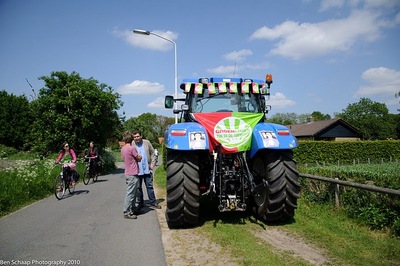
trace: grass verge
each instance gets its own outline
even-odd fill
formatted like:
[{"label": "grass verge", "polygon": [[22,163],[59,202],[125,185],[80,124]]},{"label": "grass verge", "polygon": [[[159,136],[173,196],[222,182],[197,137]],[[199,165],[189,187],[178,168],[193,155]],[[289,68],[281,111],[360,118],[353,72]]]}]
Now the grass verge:
[{"label": "grass verge", "polygon": [[[223,247],[224,252],[231,254],[239,265],[309,265],[309,263],[294,256],[289,252],[277,252],[272,245],[255,237],[251,232],[262,232],[273,226],[279,226],[280,229],[299,236],[304,239],[307,243],[311,243],[325,251],[330,260],[330,265],[400,265],[400,239],[391,237],[386,232],[372,231],[348,218],[346,214],[340,210],[327,205],[321,205],[308,202],[301,197],[298,202],[299,208],[296,213],[295,221],[289,224],[269,225],[256,220],[248,213],[219,213],[215,206],[206,202],[202,202],[201,207],[202,222],[199,230],[213,241]],[[155,172],[155,183],[159,190],[158,194],[165,196],[166,174],[161,164]]]}]

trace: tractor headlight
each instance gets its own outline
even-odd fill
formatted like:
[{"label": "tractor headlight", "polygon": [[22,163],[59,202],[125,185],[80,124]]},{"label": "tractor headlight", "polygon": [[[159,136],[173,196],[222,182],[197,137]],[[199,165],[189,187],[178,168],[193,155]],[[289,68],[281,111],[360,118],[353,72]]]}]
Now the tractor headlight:
[{"label": "tractor headlight", "polygon": [[189,148],[194,149],[205,149],[206,145],[206,137],[204,132],[190,132],[189,135]]}]

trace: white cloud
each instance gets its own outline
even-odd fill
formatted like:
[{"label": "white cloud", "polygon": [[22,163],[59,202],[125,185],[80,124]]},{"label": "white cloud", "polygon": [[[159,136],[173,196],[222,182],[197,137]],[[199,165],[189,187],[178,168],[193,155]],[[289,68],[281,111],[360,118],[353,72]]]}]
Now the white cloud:
[{"label": "white cloud", "polygon": [[400,5],[400,1],[398,0],[365,0],[365,7],[367,8],[371,8],[371,9],[383,7],[384,8],[393,8]]},{"label": "white cloud", "polygon": [[251,70],[252,71],[257,70],[268,69],[269,65],[266,63],[262,63],[258,64],[240,64],[224,66],[219,66],[215,68],[212,68],[205,70],[209,73],[218,75],[222,75],[231,77],[235,77],[240,76],[240,72],[243,72],[247,70]]},{"label": "white cloud", "polygon": [[253,54],[253,53],[251,50],[247,49],[241,49],[243,50],[235,51],[234,51],[225,55],[224,56],[225,59],[230,61],[239,62],[243,62],[247,56],[249,56]]},{"label": "white cloud", "polygon": [[214,74],[221,75],[225,75],[232,76],[238,71],[238,67],[234,65],[232,66],[219,66],[215,68],[205,70],[208,72]]},{"label": "white cloud", "polygon": [[396,17],[394,21],[395,24],[400,24],[400,11],[396,16]]},{"label": "white cloud", "polygon": [[[147,49],[162,51],[166,51],[174,47],[171,42],[154,35],[142,35],[133,33],[133,31],[129,30],[123,30],[113,29],[113,34],[129,43],[130,45]],[[150,32],[152,32],[163,37],[173,41],[177,40],[178,34],[171,31],[163,31],[155,30]]]},{"label": "white cloud", "polygon": [[[149,108],[166,110],[165,107],[164,103],[165,97],[158,97],[156,98],[147,104],[148,109]],[[182,90],[179,90],[178,93],[178,99],[184,99],[186,98],[186,94],[183,93]],[[180,106],[185,102],[179,101],[178,101],[178,109],[180,109]],[[172,109],[170,112],[172,113]],[[170,95],[172,95],[171,93]]]},{"label": "white cloud", "polygon": [[282,93],[278,92],[274,94],[276,95],[271,94],[270,99],[268,102],[268,104],[272,106],[275,110],[275,108],[279,109],[283,109],[296,104],[295,101],[289,99]]},{"label": "white cloud", "polygon": [[341,8],[346,4],[353,8],[358,7],[366,9],[370,9],[375,11],[378,9],[392,9],[400,5],[400,1],[398,0],[346,0],[348,1],[342,0],[322,0],[321,3],[320,7],[320,11],[324,11],[328,10],[332,8]]},{"label": "white cloud", "polygon": [[372,12],[365,10],[353,11],[349,17],[343,19],[329,20],[318,23],[300,23],[292,21],[286,21],[281,24],[271,28],[265,26],[255,31],[250,38],[251,40],[262,39],[279,41],[271,51],[271,54],[279,55],[294,59],[298,59],[322,55],[334,52],[347,52],[356,42],[367,41],[373,41],[380,37],[380,31],[382,27],[387,26],[387,24],[380,21],[378,12]]},{"label": "white cloud", "polygon": [[149,81],[147,81],[136,80],[131,83],[122,85],[118,88],[118,93],[123,94],[121,95],[128,94],[156,94],[160,93],[164,91],[164,85],[157,83],[147,82]]},{"label": "white cloud", "polygon": [[164,98],[162,97],[158,97],[151,102],[147,104],[147,107],[152,108],[163,109],[165,108],[164,103]]},{"label": "white cloud", "polygon": [[331,8],[338,8],[342,7],[345,1],[343,0],[322,0],[321,2],[321,6],[320,11],[324,11]]},{"label": "white cloud", "polygon": [[368,86],[360,87],[357,91],[355,96],[362,97],[370,96],[374,95],[383,96],[385,95],[394,97],[395,94],[400,91],[400,71],[395,71],[397,70],[390,69],[383,67],[377,68],[371,68],[363,72],[362,79],[368,82],[369,84]]}]

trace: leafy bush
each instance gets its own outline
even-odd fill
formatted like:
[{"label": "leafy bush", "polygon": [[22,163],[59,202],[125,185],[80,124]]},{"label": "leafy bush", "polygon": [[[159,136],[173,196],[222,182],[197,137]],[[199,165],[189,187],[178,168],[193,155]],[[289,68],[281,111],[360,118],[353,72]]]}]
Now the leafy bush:
[{"label": "leafy bush", "polygon": [[[340,186],[340,205],[346,209],[349,216],[372,228],[381,230],[387,228],[396,236],[400,236],[400,198],[381,193],[373,192],[345,186]],[[301,167],[301,172],[328,177],[338,177],[342,180],[394,189],[400,189],[400,181],[398,174],[400,171],[400,164],[396,163],[386,163],[384,164],[343,165],[343,166],[332,165],[323,167]],[[331,183],[304,178],[300,178],[303,188],[303,197],[310,201],[322,203],[331,203],[334,199],[334,190],[336,185]]]},{"label": "leafy bush", "polygon": [[111,150],[105,149],[107,150],[102,150],[99,155],[100,159],[99,163],[101,170],[102,173],[108,173],[116,169],[115,163],[117,162],[116,158],[114,154]]},{"label": "leafy bush", "polygon": [[2,144],[0,144],[0,158],[6,158],[10,157],[10,156],[18,153],[18,150],[12,147],[8,147]]}]

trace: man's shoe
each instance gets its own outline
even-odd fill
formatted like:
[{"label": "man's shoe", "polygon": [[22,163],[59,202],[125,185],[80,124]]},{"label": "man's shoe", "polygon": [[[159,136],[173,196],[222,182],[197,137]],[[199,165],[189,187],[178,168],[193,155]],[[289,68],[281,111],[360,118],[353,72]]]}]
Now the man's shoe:
[{"label": "man's shoe", "polygon": [[138,209],[138,210],[133,211],[132,213],[135,215],[139,215],[144,214],[144,212]]},{"label": "man's shoe", "polygon": [[124,213],[124,218],[127,219],[137,219],[137,215],[136,215],[132,213]]},{"label": "man's shoe", "polygon": [[161,209],[161,206],[158,204],[154,204],[156,205],[150,205],[150,207],[157,209]]}]

